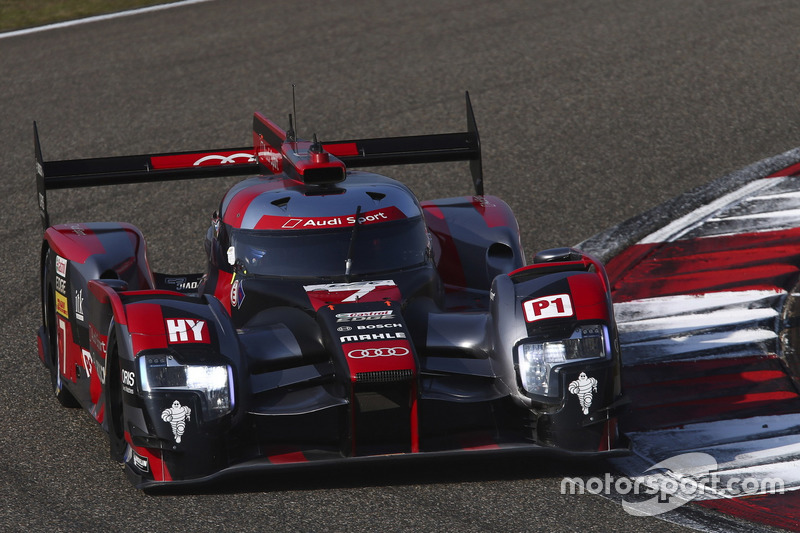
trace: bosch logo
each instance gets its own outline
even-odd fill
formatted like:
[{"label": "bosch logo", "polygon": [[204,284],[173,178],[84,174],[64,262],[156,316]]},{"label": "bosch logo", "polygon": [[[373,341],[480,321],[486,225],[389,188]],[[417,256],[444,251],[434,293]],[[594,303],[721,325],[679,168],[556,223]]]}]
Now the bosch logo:
[{"label": "bosch logo", "polygon": [[359,349],[348,352],[347,356],[354,359],[380,357],[399,356],[410,355],[409,349],[404,347],[392,347],[390,348],[381,348]]},{"label": "bosch logo", "polygon": [[342,332],[351,331],[352,329],[352,327],[348,326],[341,326],[337,328],[337,331]]}]

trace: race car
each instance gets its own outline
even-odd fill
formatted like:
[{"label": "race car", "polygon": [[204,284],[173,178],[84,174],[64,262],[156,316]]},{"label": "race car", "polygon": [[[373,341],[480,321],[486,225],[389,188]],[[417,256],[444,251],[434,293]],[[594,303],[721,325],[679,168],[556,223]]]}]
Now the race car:
[{"label": "race car", "polygon": [[[517,222],[506,202],[483,191],[479,135],[467,93],[467,132],[324,142],[298,140],[289,114],[288,131],[255,112],[252,147],[44,162],[36,123],[34,127],[38,199],[44,230],[41,257],[42,326],[38,329],[38,353],[49,372],[57,400],[65,406],[83,406],[108,434],[112,459],[123,461],[130,480],[139,488],[209,482],[230,474],[303,464],[545,450],[581,455],[625,453],[628,445],[617,424],[623,401],[619,341],[603,264],[573,248],[546,249],[526,265]],[[206,271],[176,276],[151,271],[144,238],[136,227],[122,222],[50,224],[47,191],[63,188],[239,175],[250,176],[226,191],[205,235]],[[359,167],[469,160],[475,195],[420,202],[405,184]]]}]

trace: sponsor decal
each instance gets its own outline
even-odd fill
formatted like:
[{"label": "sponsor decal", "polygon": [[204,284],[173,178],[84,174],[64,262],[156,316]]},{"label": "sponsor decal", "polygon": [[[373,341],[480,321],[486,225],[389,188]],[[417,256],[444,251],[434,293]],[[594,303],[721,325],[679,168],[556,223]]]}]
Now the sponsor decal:
[{"label": "sponsor decal", "polygon": [[73,300],[74,304],[73,308],[75,317],[80,321],[84,321],[83,305],[84,299],[82,292],[82,289],[75,291],[74,299]]},{"label": "sponsor decal", "polygon": [[133,463],[135,467],[144,472],[149,472],[149,460],[145,457],[141,456],[134,451],[132,457]]},{"label": "sponsor decal", "polygon": [[164,282],[168,285],[173,285],[177,291],[190,290],[197,290],[199,283],[197,280],[191,281],[184,277],[177,277],[173,278],[165,278]]},{"label": "sponsor decal", "polygon": [[104,386],[106,381],[105,377],[106,375],[105,373],[104,362],[97,359],[94,363],[94,367],[96,371],[99,382]]},{"label": "sponsor decal", "polygon": [[70,225],[70,229],[77,235],[82,236],[86,236],[86,233],[83,227],[77,224]]},{"label": "sponsor decal", "polygon": [[342,302],[355,302],[374,291],[383,288],[394,287],[395,283],[391,280],[374,281],[347,283],[303,286],[307,292],[349,293],[346,297],[340,300]]},{"label": "sponsor decal", "polygon": [[[298,230],[307,229],[352,227],[356,222],[356,215],[346,216],[312,217],[288,217],[265,215],[260,218],[255,229],[279,229]],[[358,218],[358,225],[365,225],[406,218],[402,211],[394,206],[362,213]]]},{"label": "sponsor decal", "polygon": [[393,310],[383,310],[379,311],[354,312],[348,313],[339,313],[335,315],[338,322],[360,320],[384,320],[393,318]]},{"label": "sponsor decal", "polygon": [[587,415],[593,399],[593,393],[597,393],[597,386],[598,382],[596,378],[589,377],[583,372],[581,372],[577,380],[570,382],[568,386],[568,391],[572,394],[577,395],[583,414]]},{"label": "sponsor decal", "polygon": [[127,393],[132,395],[134,394],[135,378],[135,372],[130,370],[122,369],[121,372],[121,380],[122,390]]},{"label": "sponsor decal", "polygon": [[353,328],[349,326],[339,326],[336,331],[343,332],[351,331]]},{"label": "sponsor decal", "polygon": [[240,280],[234,280],[231,286],[230,300],[232,307],[236,308],[240,308],[245,297],[245,294],[243,288],[243,284],[240,283]]},{"label": "sponsor decal", "polygon": [[87,377],[91,377],[93,373],[94,365],[90,352],[86,349],[82,349],[82,359],[84,368],[86,371]]},{"label": "sponsor decal", "polygon": [[66,279],[58,276],[55,279],[55,287],[57,292],[63,295],[66,295]]},{"label": "sponsor decal", "polygon": [[65,318],[69,318],[68,309],[68,302],[66,296],[57,292],[55,293],[56,301],[56,311]]},{"label": "sponsor decal", "polygon": [[191,409],[187,406],[182,406],[179,401],[175,400],[170,407],[162,411],[161,417],[163,421],[170,424],[176,443],[181,443],[182,437],[185,431],[187,422],[190,421],[191,413]]},{"label": "sponsor decal", "polygon": [[524,302],[523,307],[524,315],[526,322],[533,322],[538,320],[573,316],[573,310],[571,300],[569,294],[558,294],[532,299]]},{"label": "sponsor decal", "polygon": [[380,357],[405,356],[410,354],[410,350],[405,347],[380,347],[378,348],[368,348],[351,350],[347,354],[348,357],[355,359]]},{"label": "sponsor decal", "polygon": [[383,291],[390,291],[394,292],[396,288],[395,282],[391,280],[380,280],[378,281],[372,281],[345,283],[312,285],[303,286],[307,293],[319,299],[327,298],[340,303],[353,302],[357,302],[368,296],[371,297],[369,301],[376,301],[375,297],[379,299]]},{"label": "sponsor decal", "polygon": [[[328,306],[332,309],[338,304],[372,302],[379,302],[385,305],[384,309],[389,311],[393,301],[399,301],[402,297],[401,292],[393,280],[376,280],[347,283],[342,283],[311,285],[303,286],[313,308],[317,310],[324,306]],[[367,314],[359,315],[353,313],[350,317],[362,316],[369,319]],[[336,314],[337,319],[342,318],[344,313]]]},{"label": "sponsor decal", "polygon": [[387,333],[348,335],[340,337],[340,342],[342,343],[368,341],[385,340],[405,339],[406,337],[405,332],[399,332],[393,333],[387,332]]},{"label": "sponsor decal", "polygon": [[153,169],[184,168],[194,166],[210,166],[251,163],[255,161],[255,154],[236,151],[223,151],[216,153],[198,154],[194,153],[150,157],[150,161]]},{"label": "sponsor decal", "polygon": [[357,325],[356,328],[358,330],[384,329],[397,328],[403,328],[402,324],[397,323],[393,323],[387,324],[380,323],[376,324],[371,324]]},{"label": "sponsor decal", "polygon": [[67,260],[57,255],[55,259],[56,268],[56,272],[59,276],[66,277],[67,273]]},{"label": "sponsor decal", "polygon": [[[255,162],[255,156],[252,154],[239,152],[228,155],[213,154],[207,155],[197,160],[193,164],[193,166],[201,166],[207,162],[214,162],[210,164],[217,164],[222,165],[226,164],[247,163]],[[237,161],[237,159],[244,159],[241,161]]]},{"label": "sponsor decal", "polygon": [[281,168],[282,157],[281,153],[268,146],[263,140],[263,136],[260,136],[259,147],[257,154],[259,161],[270,168],[275,173],[280,172]]},{"label": "sponsor decal", "polygon": [[166,326],[169,343],[175,344],[186,343],[210,343],[210,338],[207,324],[205,320],[184,318],[180,319],[166,319]]},{"label": "sponsor decal", "polygon": [[99,333],[93,324],[90,324],[89,329],[90,343],[90,347],[102,355],[104,360],[106,356],[106,342],[107,338]]}]

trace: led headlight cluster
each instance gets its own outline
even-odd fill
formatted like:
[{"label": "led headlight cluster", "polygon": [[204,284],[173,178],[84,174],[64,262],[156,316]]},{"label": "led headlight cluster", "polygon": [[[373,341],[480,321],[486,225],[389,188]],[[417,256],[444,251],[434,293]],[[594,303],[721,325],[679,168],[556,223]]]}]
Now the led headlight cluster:
[{"label": "led headlight cluster", "polygon": [[207,416],[211,419],[217,418],[226,414],[231,411],[233,402],[232,371],[229,365],[197,365],[180,363],[172,355],[164,354],[158,354],[139,357],[139,371],[142,391],[163,391],[167,390],[194,391],[200,392],[204,397]]},{"label": "led headlight cluster", "polygon": [[562,339],[520,343],[517,348],[518,364],[522,386],[526,392],[543,396],[558,397],[560,392],[558,380],[552,379],[552,371],[554,367],[577,360],[607,357],[609,343],[607,327],[600,325],[586,325],[577,327],[569,338]]}]

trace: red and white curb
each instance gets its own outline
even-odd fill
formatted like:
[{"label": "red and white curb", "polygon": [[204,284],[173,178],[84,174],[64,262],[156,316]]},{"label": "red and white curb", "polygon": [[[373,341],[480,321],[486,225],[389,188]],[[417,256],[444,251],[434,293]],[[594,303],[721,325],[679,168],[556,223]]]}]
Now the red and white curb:
[{"label": "red and white curb", "polygon": [[[800,330],[800,320],[795,314],[796,285],[800,279],[800,181],[798,165],[743,184],[646,235],[607,262],[623,354],[623,384],[632,404],[623,427],[633,444],[634,456],[613,461],[622,474],[636,480],[654,474],[647,469],[677,456],[698,457],[703,453],[713,458],[714,485],[692,494],[687,507],[702,506],[734,517],[800,532],[800,421],[800,394],[788,368],[798,360],[793,343]],[[780,493],[769,494],[764,487],[774,488],[774,480],[780,480]],[[749,486],[729,490],[744,479]]]}]

